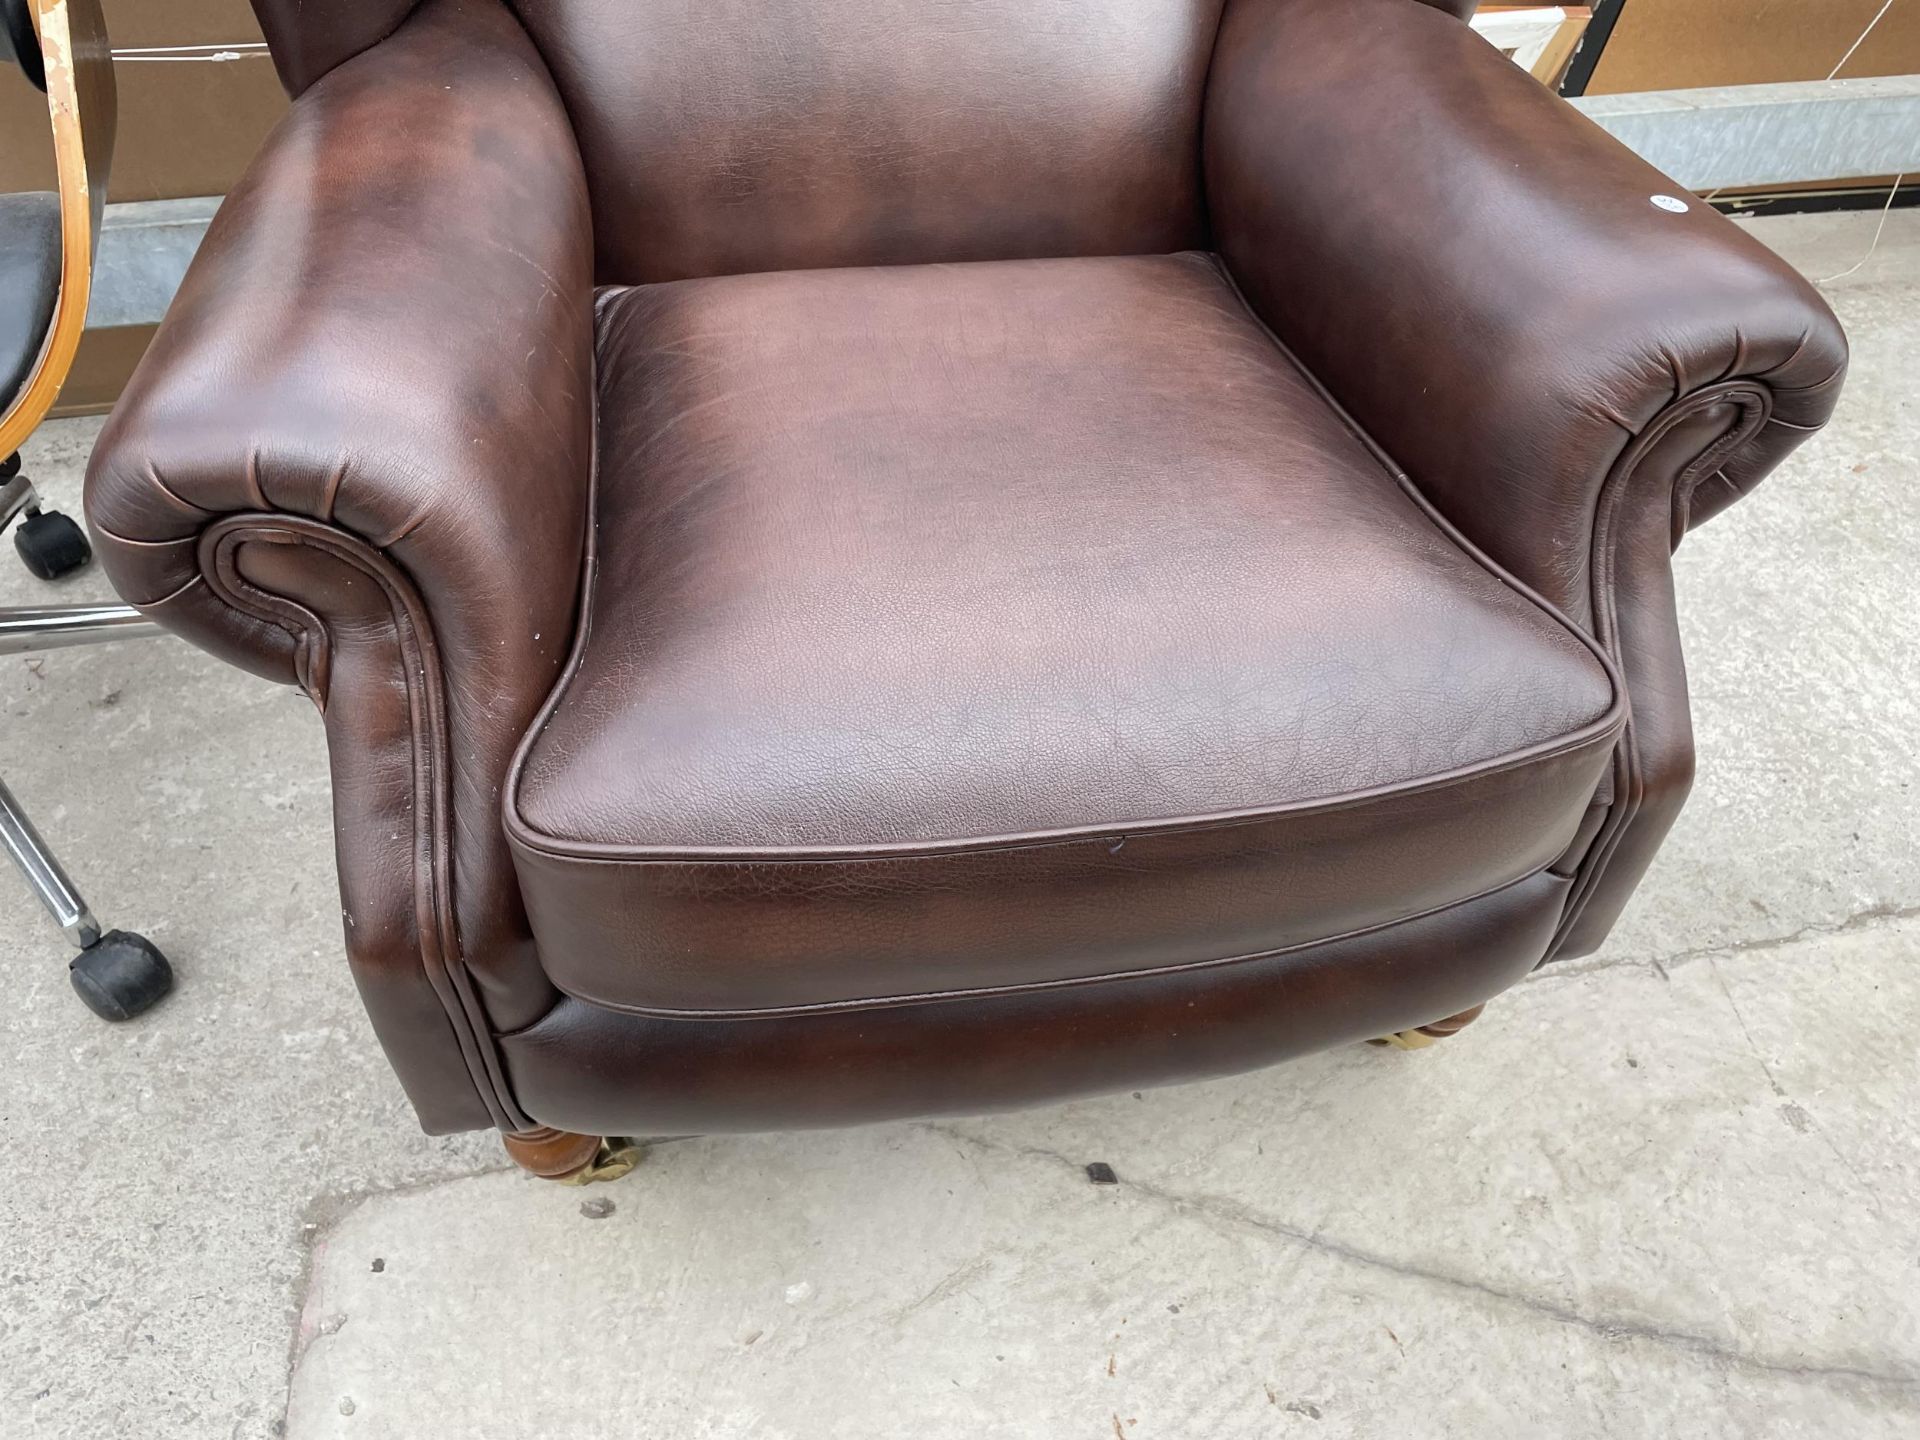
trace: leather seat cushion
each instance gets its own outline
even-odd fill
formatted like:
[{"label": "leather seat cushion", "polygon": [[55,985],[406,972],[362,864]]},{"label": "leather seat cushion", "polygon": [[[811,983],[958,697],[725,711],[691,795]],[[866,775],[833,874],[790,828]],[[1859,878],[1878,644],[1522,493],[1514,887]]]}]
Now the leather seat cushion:
[{"label": "leather seat cushion", "polygon": [[1489,892],[1550,865],[1571,841],[1624,719],[1614,674],[1589,641],[1446,530],[1251,317],[1212,256],[1187,254],[759,274],[605,291],[600,302],[597,510],[586,623],[567,675],[522,748],[508,785],[507,822],[543,963],[560,989],[607,1007],[664,1015],[767,1014],[1099,982],[1244,960],[1401,921]]}]

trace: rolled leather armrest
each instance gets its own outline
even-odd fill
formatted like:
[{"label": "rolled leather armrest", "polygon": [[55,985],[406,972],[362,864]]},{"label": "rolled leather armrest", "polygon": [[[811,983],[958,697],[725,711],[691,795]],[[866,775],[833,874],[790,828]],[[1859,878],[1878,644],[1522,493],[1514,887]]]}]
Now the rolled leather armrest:
[{"label": "rolled leather armrest", "polygon": [[1562,862],[1576,884],[1555,953],[1584,954],[1598,946],[1679,810],[1693,777],[1693,748],[1668,557],[1683,532],[1749,490],[1832,412],[1847,361],[1844,334],[1814,289],[1781,260],[1559,100],[1450,15],[1411,0],[1229,0],[1210,76],[1204,121],[1206,186],[1216,244],[1252,309],[1419,492],[1467,538],[1609,647],[1627,680],[1633,717],[1578,853]]},{"label": "rolled leather armrest", "polygon": [[304,93],[220,210],[157,337],[101,436],[89,470],[87,507],[106,569],[123,595],[166,625],[238,665],[303,686],[324,711],[332,754],[341,876],[350,955],[384,1041],[429,1129],[516,1122],[491,1093],[488,1031],[531,1021],[553,998],[532,951],[498,820],[498,788],[515,745],[565,661],[577,604],[592,471],[592,244],[584,175],[568,119],[532,43],[498,0],[426,0],[394,34],[338,66]]},{"label": "rolled leather armrest", "polygon": [[1630,451],[1655,441],[1676,414],[1713,406],[1739,443],[1710,444],[1712,463],[1667,475],[1669,493],[1642,498],[1667,509],[1670,539],[1746,491],[1831,412],[1846,361],[1845,337],[1824,302],[1802,277],[1731,222],[1689,196],[1450,17],[1408,0],[1231,0],[1215,56],[1205,115],[1207,189],[1218,246],[1254,310],[1440,510],[1500,563],[1585,623],[1592,619],[1592,530],[1600,488]]}]

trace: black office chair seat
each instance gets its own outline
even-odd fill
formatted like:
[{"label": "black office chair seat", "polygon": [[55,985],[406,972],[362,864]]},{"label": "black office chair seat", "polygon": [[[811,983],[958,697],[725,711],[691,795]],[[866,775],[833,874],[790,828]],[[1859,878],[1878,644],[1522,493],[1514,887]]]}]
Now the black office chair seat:
[{"label": "black office chair seat", "polygon": [[62,251],[59,196],[51,192],[0,193],[0,410],[4,410],[25,384],[51,327],[58,292]]}]

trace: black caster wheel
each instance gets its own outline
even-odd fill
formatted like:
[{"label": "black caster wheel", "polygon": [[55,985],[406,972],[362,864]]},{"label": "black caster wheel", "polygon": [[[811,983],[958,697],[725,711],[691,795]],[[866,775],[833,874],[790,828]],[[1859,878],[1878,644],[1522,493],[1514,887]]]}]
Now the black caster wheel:
[{"label": "black caster wheel", "polygon": [[52,510],[37,510],[28,513],[14,533],[15,546],[27,569],[41,580],[57,580],[85,566],[93,556],[90,545],[81,527],[67,515]]},{"label": "black caster wheel", "polygon": [[125,1021],[144,1013],[168,993],[174,980],[171,966],[156,945],[136,933],[114,929],[79,954],[70,964],[70,980],[77,994],[93,1013],[109,1021]]}]

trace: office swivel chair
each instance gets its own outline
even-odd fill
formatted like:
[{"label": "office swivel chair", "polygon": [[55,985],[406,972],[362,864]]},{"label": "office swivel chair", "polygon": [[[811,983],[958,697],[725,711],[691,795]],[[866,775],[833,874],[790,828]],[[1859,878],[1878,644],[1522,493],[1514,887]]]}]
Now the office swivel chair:
[{"label": "office swivel chair", "polygon": [[[53,579],[85,564],[90,555],[84,537],[71,519],[43,507],[19,463],[18,448],[51,408],[72,363],[84,324],[113,139],[114,95],[111,54],[96,0],[0,0],[0,41],[30,83],[47,92],[59,186],[57,193],[0,194],[0,458],[0,524],[22,516],[15,543],[24,562],[40,578]],[[0,782],[0,843],[77,952],[70,964],[71,983],[87,1005],[105,1019],[126,1019],[151,1007],[171,986],[171,967],[156,946],[135,932],[103,929],[10,790]],[[158,633],[139,613],[121,605],[0,608],[0,656]]]}]

